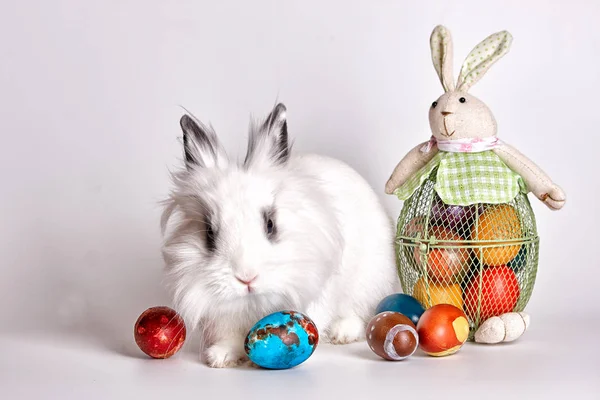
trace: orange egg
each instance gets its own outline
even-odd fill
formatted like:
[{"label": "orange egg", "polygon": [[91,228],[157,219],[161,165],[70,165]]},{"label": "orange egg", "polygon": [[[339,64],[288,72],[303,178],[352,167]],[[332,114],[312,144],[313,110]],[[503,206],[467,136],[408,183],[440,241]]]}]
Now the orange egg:
[{"label": "orange egg", "polygon": [[445,285],[433,282],[430,280],[427,285],[424,278],[420,278],[415,285],[413,289],[413,295],[426,309],[439,304],[450,304],[462,309],[463,307],[463,298],[461,289],[459,284],[454,283],[454,284]]},{"label": "orange egg", "polygon": [[[432,226],[429,230],[429,238],[435,238],[436,242],[430,246],[427,256],[427,269],[430,280],[440,283],[450,283],[454,281],[454,277],[464,271],[469,259],[469,252],[468,248],[461,246],[462,238],[452,230],[441,226]],[[418,265],[420,265],[421,256],[419,247],[414,247],[414,255]]]},{"label": "orange egg", "polygon": [[417,325],[417,330],[419,337],[419,347],[429,355],[439,357],[451,355],[457,352],[463,345],[467,339],[469,334],[469,324],[463,310],[448,304],[441,304],[428,309],[421,317]]},{"label": "orange egg", "polygon": [[488,206],[480,217],[477,226],[473,228],[472,241],[495,241],[495,243],[491,243],[477,252],[477,256],[481,259],[482,263],[488,266],[495,266],[504,265],[511,261],[517,254],[521,248],[520,244],[511,245],[510,242],[502,242],[508,239],[518,239],[522,237],[522,232],[521,225],[518,214],[512,206],[505,204]]}]

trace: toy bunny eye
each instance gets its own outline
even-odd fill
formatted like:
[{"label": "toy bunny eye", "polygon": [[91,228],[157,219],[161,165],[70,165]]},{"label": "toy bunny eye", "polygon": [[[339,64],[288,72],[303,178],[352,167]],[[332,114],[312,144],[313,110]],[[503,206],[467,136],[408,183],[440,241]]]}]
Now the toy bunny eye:
[{"label": "toy bunny eye", "polygon": [[435,108],[437,105],[438,104],[437,101],[434,101],[432,104],[432,108]]},{"label": "toy bunny eye", "polygon": [[466,101],[467,100],[463,97],[459,98],[459,100],[460,103],[465,103]]}]

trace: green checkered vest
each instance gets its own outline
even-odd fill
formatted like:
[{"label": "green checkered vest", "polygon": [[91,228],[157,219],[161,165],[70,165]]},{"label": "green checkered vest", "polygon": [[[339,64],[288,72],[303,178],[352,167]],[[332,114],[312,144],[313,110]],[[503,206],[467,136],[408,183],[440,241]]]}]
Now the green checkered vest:
[{"label": "green checkered vest", "polygon": [[497,204],[511,202],[519,192],[528,193],[525,184],[521,177],[510,169],[492,150],[475,153],[459,153],[440,151],[423,167],[393,193],[401,200],[406,200],[415,192],[432,173],[436,174],[434,178],[435,184],[434,189],[445,204],[466,206],[478,203],[486,203]]}]

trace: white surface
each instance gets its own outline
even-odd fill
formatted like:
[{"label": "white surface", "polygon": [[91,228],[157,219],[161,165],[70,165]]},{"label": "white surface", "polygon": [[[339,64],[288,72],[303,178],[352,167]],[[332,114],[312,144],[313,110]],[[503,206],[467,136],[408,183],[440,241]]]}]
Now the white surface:
[{"label": "white surface", "polygon": [[[0,198],[0,301],[3,306],[1,330],[5,349],[0,360],[1,398],[44,398],[99,398],[140,397],[144,393],[184,392],[207,399],[210,394],[261,391],[279,396],[290,389],[330,395],[384,393],[386,385],[395,385],[398,395],[417,390],[439,391],[452,379],[453,394],[524,397],[530,393],[589,398],[598,393],[598,345],[595,341],[599,311],[597,239],[599,216],[597,93],[599,86],[600,4],[596,1],[413,2],[409,1],[273,1],[231,2],[138,0],[92,2],[38,1],[3,2],[0,14],[0,179],[3,194]],[[471,346],[458,356],[442,360],[416,358],[399,365],[367,361],[365,346],[320,350],[302,369],[274,374],[254,371],[211,371],[195,363],[195,354],[160,364],[132,357],[131,325],[145,307],[169,303],[161,284],[159,205],[169,186],[167,170],[181,155],[178,125],[182,105],[213,125],[230,154],[242,156],[249,112],[262,117],[278,98],[287,104],[290,131],[297,150],[318,152],[350,162],[382,194],[384,182],[402,154],[429,136],[427,109],[442,91],[430,61],[428,37],[438,22],[450,27],[455,41],[455,69],[474,45],[492,32],[508,29],[515,37],[512,50],[470,91],[489,105],[499,122],[499,135],[541,165],[565,190],[570,198],[564,211],[553,213],[532,199],[542,240],[539,277],[528,310],[532,315],[532,328],[516,346],[480,350]],[[391,216],[396,216],[402,205],[392,197],[382,195]]]},{"label": "white surface", "polygon": [[342,347],[329,345],[319,346],[313,356],[302,365],[292,370],[268,371],[247,367],[226,370],[209,368],[198,363],[193,342],[170,360],[149,360],[137,349],[128,336],[124,337],[120,346],[109,348],[63,339],[38,339],[26,337],[3,337],[4,349],[0,363],[2,395],[4,399],[104,399],[127,398],[139,399],[192,398],[252,399],[265,398],[292,399],[370,399],[375,397],[438,399],[468,399],[479,398],[488,400],[569,398],[581,400],[598,399],[600,394],[598,375],[600,349],[597,343],[599,324],[595,323],[572,321],[580,333],[574,336],[567,326],[553,322],[540,325],[533,321],[532,328],[519,341],[504,345],[487,346],[468,343],[455,355],[444,358],[429,357],[419,351],[412,358],[399,362],[390,362],[379,359],[364,342]]}]

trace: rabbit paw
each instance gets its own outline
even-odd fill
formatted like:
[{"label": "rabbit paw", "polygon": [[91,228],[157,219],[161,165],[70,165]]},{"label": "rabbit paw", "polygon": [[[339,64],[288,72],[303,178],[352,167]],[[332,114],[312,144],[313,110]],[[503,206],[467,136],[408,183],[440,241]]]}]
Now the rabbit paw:
[{"label": "rabbit paw", "polygon": [[552,185],[546,193],[542,193],[539,198],[546,206],[553,210],[557,210],[561,209],[564,205],[566,201],[566,197],[564,193],[561,188],[556,185]]},{"label": "rabbit paw", "polygon": [[240,366],[248,360],[246,354],[239,347],[226,342],[220,342],[209,347],[204,353],[204,360],[207,364],[209,366],[213,368],[224,368]]},{"label": "rabbit paw", "polygon": [[348,317],[335,320],[331,325],[329,329],[329,339],[332,344],[346,344],[358,341],[364,338],[365,321],[358,317]]}]

